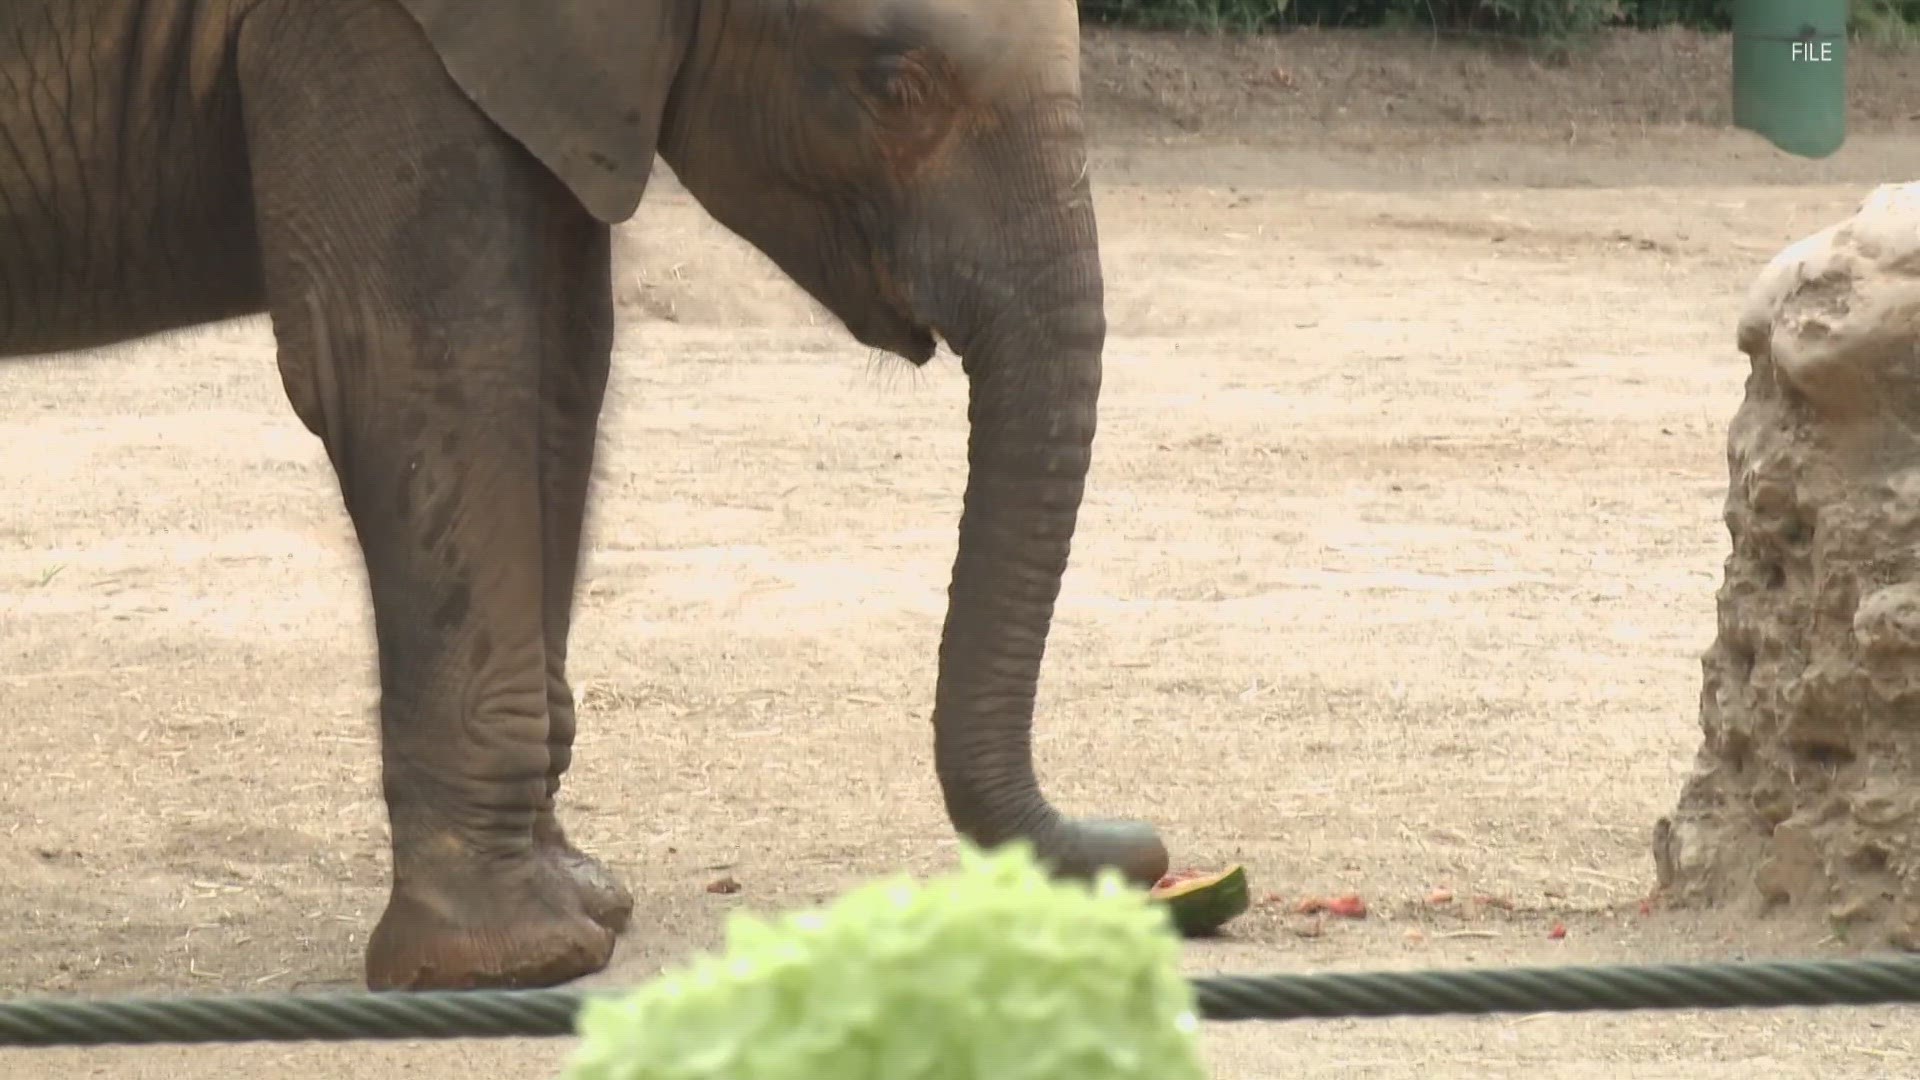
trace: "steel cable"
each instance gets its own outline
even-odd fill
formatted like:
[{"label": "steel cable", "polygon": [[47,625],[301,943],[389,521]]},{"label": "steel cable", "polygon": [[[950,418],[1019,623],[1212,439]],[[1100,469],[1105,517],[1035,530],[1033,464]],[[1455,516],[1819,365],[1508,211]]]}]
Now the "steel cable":
[{"label": "steel cable", "polygon": [[[1920,1003],[1920,957],[1898,956],[1864,959],[1630,966],[1588,966],[1264,975],[1210,975],[1192,979],[1200,1016],[1213,1021],[1328,1019],[1332,1018],[1901,1004]],[[424,1040],[570,1036],[587,991],[546,990],[297,995],[148,996],[113,999],[32,999],[0,1002],[0,1046],[29,1047],[319,1041]]]}]

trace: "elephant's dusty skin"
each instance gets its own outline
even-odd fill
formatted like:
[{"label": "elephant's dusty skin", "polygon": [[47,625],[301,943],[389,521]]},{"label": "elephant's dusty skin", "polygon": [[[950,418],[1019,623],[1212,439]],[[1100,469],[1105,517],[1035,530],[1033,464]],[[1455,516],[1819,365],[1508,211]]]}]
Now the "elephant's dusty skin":
[{"label": "elephant's dusty skin", "polygon": [[1661,884],[1677,901],[1777,908],[1869,927],[1901,947],[1920,944],[1920,846],[1911,828],[1920,812],[1920,542],[1920,182],[1877,188],[1854,216],[1785,248],[1753,285],[1737,336],[1752,369],[1728,438],[1729,487],[1724,516],[1733,543],[1718,596],[1719,634],[1703,660],[1702,745],[1673,815],[1657,825],[1654,854]]},{"label": "elephant's dusty skin", "polygon": [[1091,463],[1105,342],[1104,276],[1090,191],[1075,5],[1027,0],[563,0],[29,0],[0,8],[0,162],[0,358],[104,346],[244,315],[270,315],[283,388],[296,417],[323,445],[363,558],[378,665],[381,771],[392,853],[391,898],[366,942],[365,980],[373,990],[548,985],[601,970],[633,913],[634,897],[609,867],[567,840],[561,794],[579,724],[568,662],[587,511],[615,333],[610,227],[636,212],[657,156],[714,220],[757,249],[861,343],[922,366],[946,343],[969,378],[965,487],[934,679],[933,765],[956,832],[984,847],[1022,839],[1063,875],[1118,868],[1143,885],[1166,871],[1168,851],[1147,824],[1065,818],[1039,789],[1031,738],[1040,669]]}]

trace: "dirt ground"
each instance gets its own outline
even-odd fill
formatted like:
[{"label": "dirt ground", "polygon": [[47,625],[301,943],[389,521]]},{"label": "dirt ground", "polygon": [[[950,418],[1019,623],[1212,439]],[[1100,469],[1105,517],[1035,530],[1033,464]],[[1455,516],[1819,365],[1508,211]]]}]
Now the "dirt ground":
[{"label": "dirt ground", "polygon": [[[1725,66],[1654,68],[1726,46],[1668,35],[1642,40],[1612,113],[1549,115],[1573,68],[1423,44],[1313,35],[1244,46],[1099,33],[1088,44],[1112,330],[1095,472],[1043,682],[1038,749],[1051,794],[1069,809],[1140,814],[1162,826],[1182,865],[1246,864],[1263,901],[1223,939],[1187,948],[1194,973],[1836,955],[1849,946],[1796,927],[1640,907],[1652,884],[1648,831],[1672,803],[1697,741],[1698,655],[1711,639],[1724,535],[1725,431],[1745,374],[1732,329],[1742,291],[1780,245],[1846,214],[1874,182],[1910,178],[1917,81],[1894,65],[1857,65],[1856,136],[1835,158],[1807,163],[1718,125]],[[357,557],[323,454],[285,407],[262,321],[0,369],[0,715],[0,991],[11,995],[324,989],[356,985],[360,946],[386,895],[369,622]],[[948,355],[919,374],[857,346],[666,181],[652,192],[622,255],[623,328],[574,659],[585,719],[567,800],[574,831],[636,887],[637,919],[603,983],[629,984],[716,942],[726,910],[810,904],[877,874],[951,864],[925,721],[963,473],[964,380]],[[1205,1052],[1223,1077],[1874,1078],[1920,1074],[1911,1016],[1862,1010],[1209,1025]],[[569,1044],[536,1042],[0,1052],[5,1077],[553,1076]],[[1369,918],[1325,922],[1292,913],[1302,895],[1363,894]],[[1224,72],[1267,57],[1290,79],[1233,92]],[[1445,117],[1420,86],[1472,86]],[[723,874],[745,886],[736,896],[706,891]],[[1401,85],[1412,116],[1383,109]]]}]

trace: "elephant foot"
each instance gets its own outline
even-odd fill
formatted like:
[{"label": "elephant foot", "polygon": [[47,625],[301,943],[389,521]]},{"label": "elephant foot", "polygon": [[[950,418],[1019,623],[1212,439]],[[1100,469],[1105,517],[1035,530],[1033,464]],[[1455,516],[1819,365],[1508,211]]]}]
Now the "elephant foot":
[{"label": "elephant foot", "polygon": [[1103,868],[1114,867],[1131,883],[1149,887],[1167,873],[1170,863],[1169,852],[1151,825],[1135,821],[1090,819],[1086,820],[1061,820],[1035,840],[1036,857],[1056,875],[1069,878],[1091,879]]},{"label": "elephant foot", "polygon": [[589,914],[580,883],[558,858],[542,854],[516,864],[477,864],[397,879],[387,908],[371,936],[366,953],[366,982],[370,990],[461,990],[543,988],[601,971],[611,959],[616,934]]},{"label": "elephant foot", "polygon": [[594,922],[616,934],[626,930],[634,905],[634,896],[601,861],[575,847],[566,836],[557,818],[550,812],[535,820],[534,837],[535,849],[540,858],[573,883],[586,913]]}]

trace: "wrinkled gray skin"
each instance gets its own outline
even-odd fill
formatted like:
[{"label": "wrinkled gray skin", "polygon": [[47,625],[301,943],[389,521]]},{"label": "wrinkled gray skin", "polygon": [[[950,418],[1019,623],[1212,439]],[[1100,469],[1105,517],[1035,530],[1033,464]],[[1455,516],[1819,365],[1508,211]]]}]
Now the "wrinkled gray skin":
[{"label": "wrinkled gray skin", "polygon": [[962,358],[970,382],[968,475],[933,714],[938,775],[955,828],[982,845],[1027,837],[1062,874],[1116,866],[1143,883],[1165,871],[1166,850],[1146,825],[1066,820],[1038,792],[1029,743],[1036,684],[1094,439],[1104,331],[1102,283],[1079,104],[1075,7],[1066,0],[8,0],[0,4],[0,356],[84,348],[247,313],[270,312],[285,390],[299,419],[324,442],[362,548],[376,617],[384,784],[394,851],[391,900],[368,944],[366,978],[374,989],[549,985],[602,968],[634,901],[602,865],[567,842],[554,806],[576,727],[564,666],[583,517],[612,337],[608,228],[636,209],[656,150],[711,214],[764,252],[867,344],[924,364],[942,336]]}]

